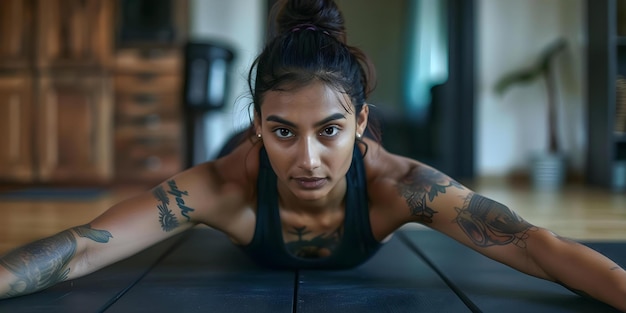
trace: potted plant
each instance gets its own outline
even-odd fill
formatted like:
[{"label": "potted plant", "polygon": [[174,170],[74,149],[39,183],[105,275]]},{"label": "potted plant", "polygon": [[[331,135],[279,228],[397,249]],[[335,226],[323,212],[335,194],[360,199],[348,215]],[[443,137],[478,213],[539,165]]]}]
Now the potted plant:
[{"label": "potted plant", "polygon": [[544,49],[540,54],[534,64],[511,72],[499,79],[495,85],[495,91],[502,96],[507,90],[516,85],[532,82],[541,78],[545,85],[546,95],[548,130],[548,148],[546,152],[534,154],[531,158],[531,178],[534,186],[541,189],[556,189],[561,187],[565,179],[566,159],[561,149],[561,145],[557,133],[558,128],[557,109],[558,102],[557,95],[557,79],[553,69],[554,65],[554,61],[558,54],[567,48],[567,42],[562,38],[558,38]]}]

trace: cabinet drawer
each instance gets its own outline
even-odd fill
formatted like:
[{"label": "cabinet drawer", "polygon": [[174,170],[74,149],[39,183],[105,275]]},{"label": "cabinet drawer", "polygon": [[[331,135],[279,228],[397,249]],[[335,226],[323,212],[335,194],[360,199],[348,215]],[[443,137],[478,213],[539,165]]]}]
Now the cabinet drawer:
[{"label": "cabinet drawer", "polygon": [[182,146],[180,138],[163,134],[136,134],[125,136],[117,136],[115,145],[117,153],[116,156],[116,173],[119,178],[126,180],[130,179],[151,180],[155,180],[164,179],[177,173],[182,170]]},{"label": "cabinet drawer", "polygon": [[181,77],[178,75],[161,75],[149,72],[141,72],[143,73],[118,75],[115,76],[115,88],[116,92],[120,93],[131,92],[129,93],[144,92],[164,92],[179,93],[181,82]]},{"label": "cabinet drawer", "polygon": [[144,134],[146,135],[122,136],[116,136],[115,144],[118,156],[129,157],[141,157],[152,154],[173,154],[180,153],[181,147],[182,146],[180,138],[178,137],[165,134]]},{"label": "cabinet drawer", "polygon": [[182,127],[180,121],[173,116],[163,115],[154,113],[156,114],[152,114],[139,116],[122,116],[117,118],[116,132],[116,136],[136,136],[160,134],[171,136],[180,136],[182,132]]},{"label": "cabinet drawer", "polygon": [[149,71],[147,72],[170,73],[175,73],[179,74],[182,68],[182,55],[181,51],[168,49],[162,49],[154,48],[152,49],[132,49],[120,50],[116,53],[115,62],[116,72],[121,73]]},{"label": "cabinet drawer", "polygon": [[166,114],[169,116],[179,116],[180,108],[180,103],[178,99],[180,95],[176,93],[164,93],[142,92],[134,92],[132,93],[120,93],[116,95],[116,111],[118,116],[140,116],[154,114]]},{"label": "cabinet drawer", "polygon": [[182,160],[179,155],[174,155],[168,154],[166,155],[152,155],[141,158],[124,159],[118,163],[116,170],[116,176],[122,180],[130,180],[137,181],[142,180],[161,181],[176,174],[182,170]]}]

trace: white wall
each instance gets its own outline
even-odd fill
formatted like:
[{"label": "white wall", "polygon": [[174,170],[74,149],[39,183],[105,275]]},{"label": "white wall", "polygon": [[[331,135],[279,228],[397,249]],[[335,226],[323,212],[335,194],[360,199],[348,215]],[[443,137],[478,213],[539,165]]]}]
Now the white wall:
[{"label": "white wall", "polygon": [[559,133],[565,152],[569,154],[571,167],[578,172],[583,172],[586,140],[585,134],[584,75],[583,70],[585,37],[584,32],[584,0],[477,0],[477,47],[478,51],[476,104],[477,172],[478,176],[503,176],[527,167],[527,156],[532,152],[545,150],[547,146],[546,102],[544,85],[540,81],[511,89],[501,97],[494,93],[493,86],[502,75],[521,66],[530,64],[537,53],[556,38],[562,35],[569,41],[569,49],[558,57],[557,74],[560,80],[558,91],[561,128]]},{"label": "white wall", "polygon": [[223,112],[206,115],[207,150],[206,155],[210,157],[219,150],[228,135],[237,129],[249,123],[247,105],[251,102],[246,81],[249,68],[262,47],[265,32],[264,28],[266,17],[265,1],[255,0],[190,0],[190,40],[207,41],[216,41],[231,47],[235,53],[235,58],[230,75],[230,87],[227,92],[226,107]]}]

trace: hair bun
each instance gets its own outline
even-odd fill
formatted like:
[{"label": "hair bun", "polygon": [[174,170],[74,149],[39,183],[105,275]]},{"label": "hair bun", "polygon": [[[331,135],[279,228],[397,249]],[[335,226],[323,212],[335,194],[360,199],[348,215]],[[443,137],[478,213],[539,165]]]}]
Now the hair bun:
[{"label": "hair bun", "polygon": [[274,25],[269,28],[273,29],[273,36],[285,34],[300,29],[304,24],[308,27],[314,27],[329,34],[341,42],[345,44],[346,40],[344,21],[343,17],[336,3],[332,0],[279,0],[272,9],[272,14]]}]

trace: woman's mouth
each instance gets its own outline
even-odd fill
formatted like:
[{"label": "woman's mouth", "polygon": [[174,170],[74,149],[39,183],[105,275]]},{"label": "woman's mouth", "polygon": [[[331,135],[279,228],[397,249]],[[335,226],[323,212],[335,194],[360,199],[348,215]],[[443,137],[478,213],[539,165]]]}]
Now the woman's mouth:
[{"label": "woman's mouth", "polygon": [[318,189],[322,187],[327,183],[327,179],[326,178],[316,177],[295,177],[294,180],[298,185],[299,186],[304,189]]}]

